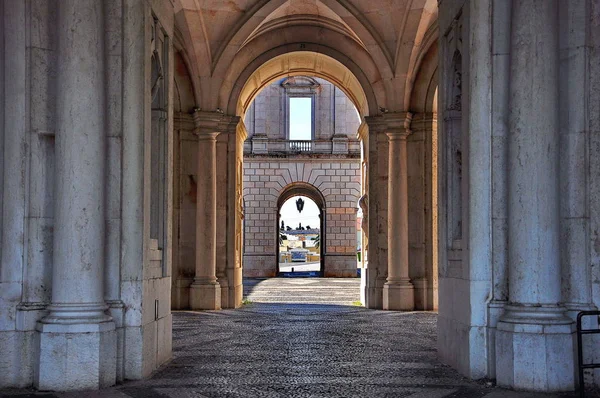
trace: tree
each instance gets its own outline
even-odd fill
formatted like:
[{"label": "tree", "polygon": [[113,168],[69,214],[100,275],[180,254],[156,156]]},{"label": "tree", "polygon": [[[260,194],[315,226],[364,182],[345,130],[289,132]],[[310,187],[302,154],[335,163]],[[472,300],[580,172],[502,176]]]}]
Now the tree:
[{"label": "tree", "polygon": [[314,239],[313,237],[313,241],[315,242],[315,247],[318,248],[320,247],[320,234],[318,234]]}]

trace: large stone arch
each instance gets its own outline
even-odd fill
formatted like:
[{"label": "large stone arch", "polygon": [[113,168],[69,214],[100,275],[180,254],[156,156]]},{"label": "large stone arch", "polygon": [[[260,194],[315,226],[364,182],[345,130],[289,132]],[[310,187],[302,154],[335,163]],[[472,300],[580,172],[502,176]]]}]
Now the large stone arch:
[{"label": "large stone arch", "polygon": [[433,112],[437,112],[437,100],[436,95],[439,79],[438,74],[439,54],[439,45],[437,40],[432,43],[422,55],[420,64],[415,76],[410,94],[410,102],[409,108],[412,113]]},{"label": "large stone arch", "polygon": [[[285,52],[272,58],[258,66],[254,63],[249,65],[233,87],[230,96],[228,108],[228,114],[233,112],[243,117],[247,108],[262,88],[279,78],[286,76],[309,75],[323,78],[331,82],[343,91],[351,100],[362,116],[368,116],[371,109],[377,109],[377,100],[372,90],[364,90],[365,84],[369,87],[368,82],[365,82],[364,75],[357,70],[358,76],[350,69],[332,57],[318,52],[302,51]],[[286,49],[276,49],[274,53],[278,52]]]},{"label": "large stone arch", "polygon": [[[346,40],[342,34],[324,29],[297,27],[291,27],[285,34],[279,29],[261,35],[261,40],[252,41],[242,49],[225,71],[221,72],[222,80],[217,103],[215,98],[207,99],[211,101],[206,106],[224,109],[229,114],[236,114],[238,97],[243,87],[256,70],[273,58],[289,53],[304,52],[321,54],[335,60],[349,70],[360,83],[362,89],[368,100],[370,115],[379,114],[379,108],[384,106],[390,108],[394,105],[386,105],[391,89],[386,82],[391,80],[391,71],[381,71],[367,52],[355,42]],[[308,70],[319,71],[320,65],[316,63],[312,66],[304,66],[305,74]],[[294,42],[285,39],[293,36]],[[334,75],[336,71],[332,71],[329,75]]]}]

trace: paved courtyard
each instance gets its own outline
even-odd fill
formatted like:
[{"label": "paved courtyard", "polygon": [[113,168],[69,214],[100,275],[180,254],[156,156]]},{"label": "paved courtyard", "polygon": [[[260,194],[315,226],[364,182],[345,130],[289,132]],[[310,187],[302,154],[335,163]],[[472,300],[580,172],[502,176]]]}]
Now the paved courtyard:
[{"label": "paved courtyard", "polygon": [[483,397],[492,398],[575,397],[575,394],[552,395],[517,393],[493,387],[490,383],[469,381],[436,360],[436,313],[406,313],[369,310],[352,304],[358,297],[359,280],[355,279],[340,279],[294,278],[289,279],[247,280],[246,287],[247,304],[241,309],[212,312],[175,312],[173,331],[174,359],[149,380],[130,382],[100,392],[57,394],[21,391],[4,391],[0,396],[45,397],[125,398],[204,397],[286,398],[301,397],[379,397],[442,398]]},{"label": "paved courtyard", "polygon": [[279,263],[279,268],[280,272],[297,272],[320,271],[320,262],[311,262],[289,263]]}]

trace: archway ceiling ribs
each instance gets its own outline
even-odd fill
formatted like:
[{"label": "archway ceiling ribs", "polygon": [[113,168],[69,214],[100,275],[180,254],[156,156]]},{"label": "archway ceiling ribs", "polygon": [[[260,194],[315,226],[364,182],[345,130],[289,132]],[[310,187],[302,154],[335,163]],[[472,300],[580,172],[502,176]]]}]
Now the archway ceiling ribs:
[{"label": "archway ceiling ribs", "polygon": [[284,77],[300,75],[310,75],[323,78],[331,82],[344,91],[362,115],[369,115],[369,101],[361,84],[356,77],[348,68],[338,61],[328,56],[314,52],[305,52],[300,51],[283,54],[270,59],[259,67],[247,78],[238,95],[234,89],[231,98],[238,98],[235,111],[236,114],[243,116],[254,98],[263,88],[276,80]]},{"label": "archway ceiling ribs", "polygon": [[[378,68],[381,78],[386,86],[388,103],[382,105],[392,108],[402,108],[412,85],[406,84],[417,66],[423,38],[430,27],[437,19],[437,0],[231,0],[227,1],[211,0],[174,0],[176,10],[184,16],[177,16],[177,24],[186,23],[189,40],[185,44],[190,59],[195,61],[194,69],[190,72],[199,76],[200,91],[211,91],[206,95],[214,97],[228,69],[243,48],[262,40],[273,30],[290,29],[296,26],[317,27],[323,31],[328,30],[336,31],[340,36],[359,44],[367,53]],[[321,43],[341,52],[339,40]],[[293,36],[288,36],[289,43],[296,42]]]}]

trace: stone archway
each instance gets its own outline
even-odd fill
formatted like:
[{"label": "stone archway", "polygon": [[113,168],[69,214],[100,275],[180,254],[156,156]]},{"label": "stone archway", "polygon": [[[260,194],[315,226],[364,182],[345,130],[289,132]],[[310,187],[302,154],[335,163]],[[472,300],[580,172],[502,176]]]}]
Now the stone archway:
[{"label": "stone archway", "polygon": [[[327,212],[326,201],[321,191],[314,186],[303,182],[299,182],[286,186],[281,192],[277,201],[277,207],[278,219],[276,224],[276,228],[280,225],[281,209],[284,203],[290,199],[300,196],[306,197],[313,201],[320,210],[319,217],[320,222],[319,229],[320,233],[319,260],[320,264],[319,271],[319,276],[325,276],[325,261],[327,242],[326,214]],[[277,253],[276,257],[277,261],[277,274],[281,276],[282,272],[279,266],[280,260],[280,249],[277,245]]]}]

